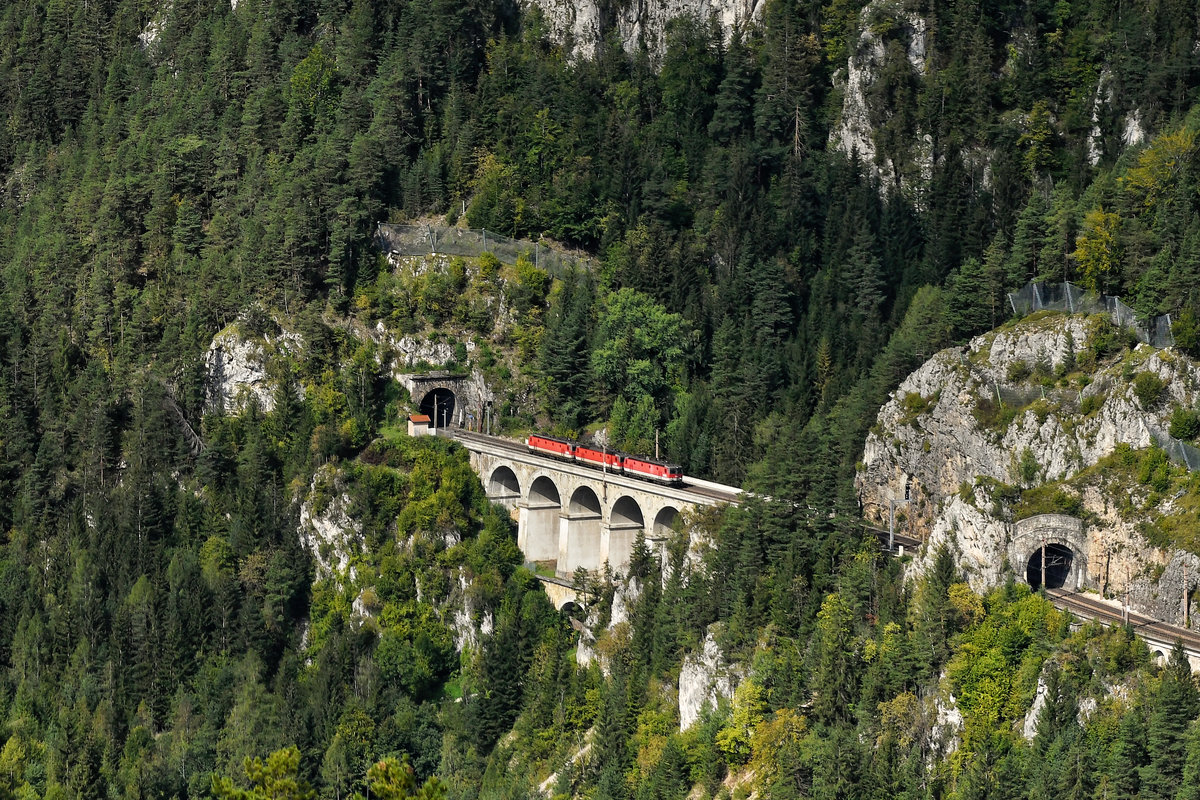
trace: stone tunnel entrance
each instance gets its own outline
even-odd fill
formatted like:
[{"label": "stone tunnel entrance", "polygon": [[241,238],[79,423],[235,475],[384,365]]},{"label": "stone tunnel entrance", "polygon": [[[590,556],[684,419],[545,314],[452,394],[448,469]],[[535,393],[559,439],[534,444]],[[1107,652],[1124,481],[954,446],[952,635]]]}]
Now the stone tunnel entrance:
[{"label": "stone tunnel entrance", "polygon": [[455,406],[456,400],[454,392],[446,388],[439,387],[427,392],[421,401],[420,412],[429,416],[434,422],[435,427],[440,428],[448,427],[454,419]]},{"label": "stone tunnel entrance", "polygon": [[[1071,574],[1074,557],[1072,550],[1064,545],[1055,543],[1048,543],[1045,547],[1045,576],[1046,588],[1054,589],[1061,588],[1067,584]],[[1036,589],[1042,585],[1043,566],[1042,562],[1043,552],[1042,547],[1037,547],[1028,559],[1026,579],[1030,586]]]}]

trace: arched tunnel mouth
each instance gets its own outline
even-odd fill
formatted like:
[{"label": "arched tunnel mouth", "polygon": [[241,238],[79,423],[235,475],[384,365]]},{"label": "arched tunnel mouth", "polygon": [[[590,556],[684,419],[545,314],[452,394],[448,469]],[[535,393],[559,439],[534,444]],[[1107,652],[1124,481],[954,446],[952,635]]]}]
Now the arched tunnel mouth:
[{"label": "arched tunnel mouth", "polygon": [[[1061,588],[1068,582],[1074,557],[1074,553],[1067,546],[1055,543],[1048,543],[1045,547],[1045,578],[1046,588],[1053,589]],[[1036,589],[1041,587],[1043,568],[1042,560],[1043,548],[1038,546],[1031,555],[1028,561],[1026,579],[1030,586]]]},{"label": "arched tunnel mouth", "polygon": [[436,428],[448,427],[454,419],[455,403],[455,395],[451,390],[444,388],[436,388],[425,394],[420,405],[420,413],[428,415],[434,422]]}]

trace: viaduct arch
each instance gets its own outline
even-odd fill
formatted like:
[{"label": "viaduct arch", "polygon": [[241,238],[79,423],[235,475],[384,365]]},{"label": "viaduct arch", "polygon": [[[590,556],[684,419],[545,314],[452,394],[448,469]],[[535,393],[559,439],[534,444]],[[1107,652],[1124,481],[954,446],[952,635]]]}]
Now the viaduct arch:
[{"label": "viaduct arch", "polygon": [[472,465],[485,485],[489,500],[506,508],[518,524],[518,544],[528,561],[552,568],[559,581],[570,581],[579,567],[594,573],[607,565],[615,572],[623,574],[628,569],[634,544],[640,532],[650,547],[661,551],[678,526],[683,512],[696,507],[736,503],[740,489],[695,481],[693,486],[665,486],[634,478],[600,472],[584,466],[529,453],[524,444],[456,430],[455,436],[469,451]]}]

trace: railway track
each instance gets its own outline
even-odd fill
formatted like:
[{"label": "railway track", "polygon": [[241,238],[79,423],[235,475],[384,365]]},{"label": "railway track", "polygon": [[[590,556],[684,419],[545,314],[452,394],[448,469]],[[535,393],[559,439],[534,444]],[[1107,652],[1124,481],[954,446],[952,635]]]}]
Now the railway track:
[{"label": "railway track", "polygon": [[[718,488],[719,485],[685,475],[681,484],[674,487],[699,496],[736,505],[740,497],[740,493]],[[451,436],[456,439],[483,443],[518,455],[529,456],[529,450],[525,442],[457,429],[453,429]],[[637,480],[641,479],[634,476],[625,476]],[[598,473],[602,470],[596,469]]]},{"label": "railway track", "polygon": [[[1051,588],[1045,594],[1059,608],[1082,618],[1096,620],[1108,626],[1123,625],[1127,619],[1134,632],[1165,653],[1177,640],[1182,642],[1192,660],[1200,664],[1200,632],[1166,623],[1134,612],[1124,613],[1122,608],[1093,595]],[[529,456],[525,442],[455,429],[445,434],[457,439],[482,443],[522,456]],[[740,494],[696,478],[685,476],[682,485],[675,487],[699,496],[724,502],[737,503],[740,498]],[[897,532],[891,537],[898,552],[913,552],[923,543],[920,539]],[[864,525],[880,538],[883,548],[887,548],[889,533],[886,529]]]},{"label": "railway track", "polygon": [[[1060,608],[1111,626],[1124,624],[1125,615],[1121,608],[1093,595],[1049,588],[1045,594]],[[1128,620],[1135,633],[1147,639],[1153,639],[1159,642],[1170,644],[1179,639],[1188,651],[1200,652],[1200,632],[1166,623],[1130,610]]]}]

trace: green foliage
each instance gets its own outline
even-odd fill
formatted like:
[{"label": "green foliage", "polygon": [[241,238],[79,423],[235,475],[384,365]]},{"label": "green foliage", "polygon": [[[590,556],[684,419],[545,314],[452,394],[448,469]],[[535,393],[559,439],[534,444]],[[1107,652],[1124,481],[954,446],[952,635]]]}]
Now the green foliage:
[{"label": "green foliage", "polygon": [[367,774],[368,790],[371,796],[384,800],[405,800],[410,797],[419,800],[442,800],[446,795],[446,786],[435,777],[429,779],[418,789],[413,770],[406,757],[402,762],[390,757],[377,762],[370,767]]},{"label": "green foliage", "polygon": [[918,393],[908,393],[900,400],[900,406],[903,413],[898,424],[910,424],[936,404],[936,398],[927,399]]},{"label": "green foliage", "polygon": [[1035,456],[1030,448],[1026,447],[1022,451],[1018,459],[1016,460],[1015,471],[1020,485],[1027,487],[1031,486],[1037,481],[1040,471],[1040,465]]},{"label": "green foliage", "polygon": [[1176,407],[1171,414],[1169,429],[1169,435],[1175,438],[1183,440],[1194,440],[1200,433],[1200,412],[1195,409],[1180,407]]},{"label": "green foliage", "polygon": [[230,778],[213,777],[211,789],[213,796],[225,800],[314,800],[316,794],[306,781],[299,777],[300,752],[296,747],[290,747],[270,754],[265,762],[260,758],[247,759],[244,766],[245,775],[250,784],[250,790],[237,789]]},{"label": "green foliage", "polygon": [[1025,408],[1005,403],[990,395],[978,397],[971,413],[981,428],[1002,434],[1022,412]]},{"label": "green foliage", "polygon": [[1173,318],[1171,330],[1177,347],[1192,358],[1200,357],[1200,319],[1192,308],[1186,306]]},{"label": "green foliage", "polygon": [[986,747],[993,734],[1011,729],[1012,721],[1022,716],[1035,687],[1038,672],[1047,649],[1058,629],[1058,612],[1045,600],[1025,591],[1010,600],[1001,589],[986,598],[986,615],[981,623],[965,634],[946,670],[964,717],[963,743],[969,752]]},{"label": "green foliage", "polygon": [[684,359],[687,354],[690,337],[679,315],[670,313],[646,295],[631,289],[621,289],[606,297],[598,322],[598,342],[592,351],[591,365],[600,389],[607,398],[622,396],[635,403],[644,395],[663,401],[669,391],[682,385]]},{"label": "green foliage", "polygon": [[1008,365],[1006,372],[1006,380],[1011,383],[1019,383],[1025,380],[1031,373],[1031,369],[1028,363],[1022,360],[1015,360]]},{"label": "green foliage", "polygon": [[1014,509],[1015,518],[1020,519],[1041,514],[1054,513],[1077,517],[1082,517],[1084,513],[1083,501],[1079,495],[1065,490],[1060,486],[1046,485],[1027,489],[1021,493],[1019,502]]},{"label": "green foliage", "polygon": [[1165,385],[1161,378],[1157,374],[1150,372],[1138,372],[1134,378],[1133,383],[1134,393],[1143,409],[1148,410],[1156,404],[1162,395]]}]

